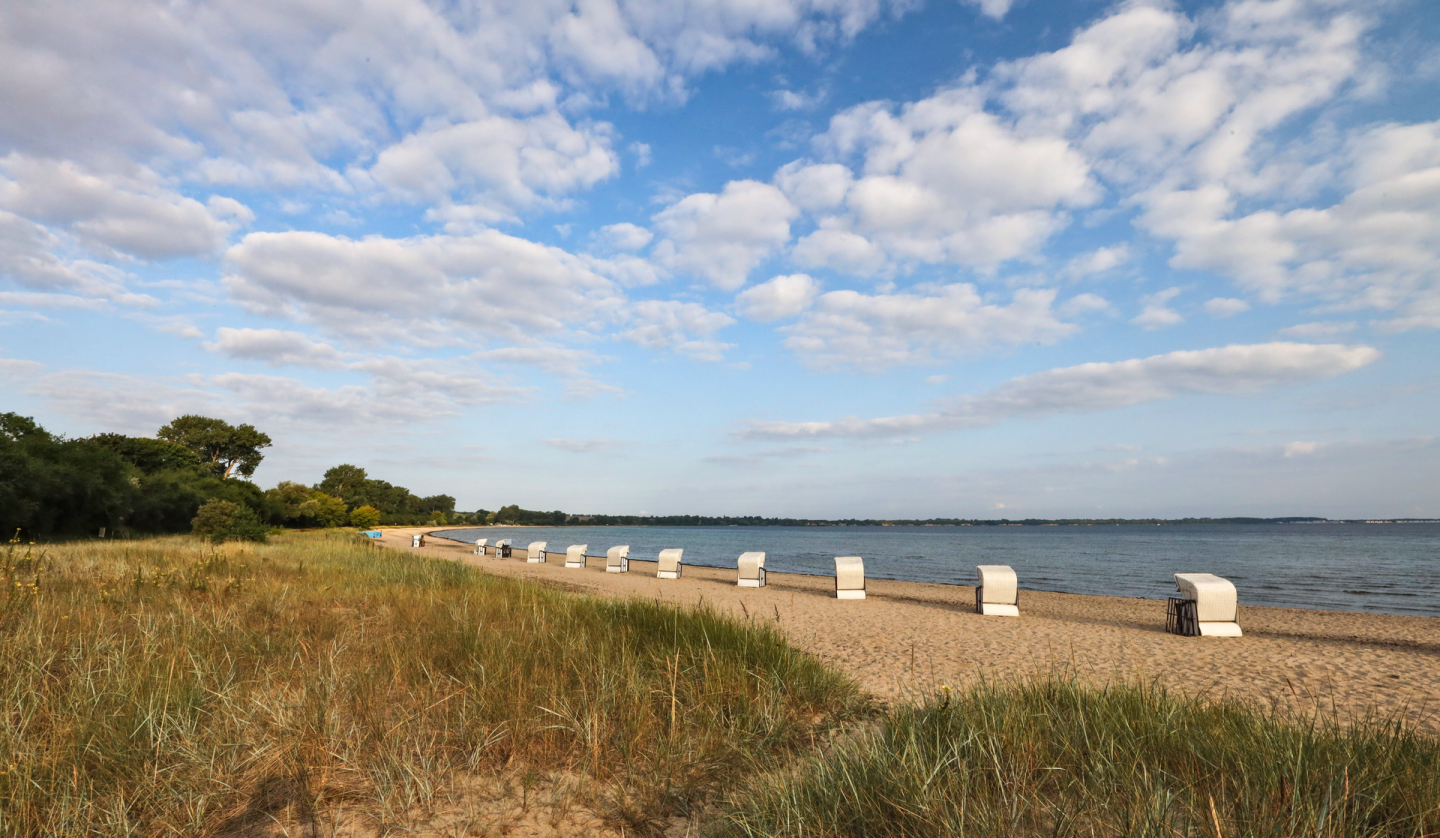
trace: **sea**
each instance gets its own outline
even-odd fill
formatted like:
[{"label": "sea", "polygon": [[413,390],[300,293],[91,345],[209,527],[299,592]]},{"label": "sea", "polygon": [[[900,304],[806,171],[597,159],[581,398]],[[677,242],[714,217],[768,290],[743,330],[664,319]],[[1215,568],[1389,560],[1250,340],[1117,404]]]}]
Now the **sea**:
[{"label": "sea", "polygon": [[1242,604],[1440,617],[1440,524],[1222,524],[1069,526],[583,527],[534,527],[439,531],[435,534],[466,542],[507,538],[521,550],[533,541],[548,541],[548,551],[562,552],[571,544],[588,544],[587,555],[603,555],[610,546],[629,544],[632,559],[654,559],[661,549],[683,547],[685,564],[735,568],[738,555],[748,551],[765,551],[767,571],[832,576],[834,556],[862,556],[869,578],[974,585],[977,564],[1008,564],[1017,571],[1020,589],[1161,599],[1172,595],[1174,572],[1209,572],[1234,581]]}]

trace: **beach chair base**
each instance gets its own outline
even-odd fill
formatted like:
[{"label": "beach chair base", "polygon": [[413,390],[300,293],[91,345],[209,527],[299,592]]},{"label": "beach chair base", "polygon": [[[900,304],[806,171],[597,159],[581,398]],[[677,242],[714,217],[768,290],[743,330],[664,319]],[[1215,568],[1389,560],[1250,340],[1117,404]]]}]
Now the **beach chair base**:
[{"label": "beach chair base", "polygon": [[1170,597],[1167,603],[1167,619],[1166,632],[1188,637],[1200,636],[1217,637],[1243,637],[1238,621],[1218,622],[1200,622],[1197,618],[1197,606],[1194,600],[1177,597]]},{"label": "beach chair base", "polygon": [[1200,636],[1217,637],[1239,637],[1243,636],[1238,623],[1232,622],[1198,622]]},{"label": "beach chair base", "polygon": [[849,599],[862,600],[866,598],[866,590],[836,590],[836,599]]},{"label": "beach chair base", "polygon": [[618,566],[606,566],[606,572],[611,573],[623,573],[628,572],[628,561],[623,564]]},{"label": "beach chair base", "polygon": [[574,562],[566,561],[564,566],[567,568],[575,568],[582,569],[586,566],[584,562]]},{"label": "beach chair base", "polygon": [[657,578],[664,579],[678,579],[682,576],[680,571],[659,571],[657,574]]},{"label": "beach chair base", "polygon": [[763,579],[740,579],[737,583],[739,587],[758,588],[765,586],[765,583]]},{"label": "beach chair base", "polygon": [[545,557],[531,558],[527,558],[527,563],[545,563],[546,561]]},{"label": "beach chair base", "polygon": [[1019,617],[1018,604],[987,603],[983,601],[983,587],[976,587],[976,613],[987,616],[998,616]]}]

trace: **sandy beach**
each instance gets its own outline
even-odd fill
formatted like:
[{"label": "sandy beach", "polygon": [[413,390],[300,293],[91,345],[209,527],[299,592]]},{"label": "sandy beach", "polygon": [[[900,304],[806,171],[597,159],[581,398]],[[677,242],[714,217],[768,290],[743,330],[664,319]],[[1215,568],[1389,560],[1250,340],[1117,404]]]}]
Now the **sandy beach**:
[{"label": "sandy beach", "polygon": [[1062,671],[1099,685],[1124,678],[1158,682],[1170,689],[1304,711],[1319,709],[1347,720],[1371,713],[1402,715],[1430,734],[1440,730],[1440,618],[1246,606],[1240,590],[1242,638],[1186,638],[1164,633],[1164,600],[1020,591],[1020,619],[983,617],[974,612],[974,587],[870,579],[866,601],[837,601],[831,578],[770,573],[765,589],[738,588],[734,569],[687,566],[680,580],[658,580],[654,562],[631,558],[629,574],[605,574],[603,558],[589,557],[585,569],[563,567],[563,553],[544,564],[474,555],[471,546],[430,536],[419,552],[410,546],[412,534],[427,529],[387,529],[379,542],[384,546],[465,562],[492,574],[523,578],[572,591],[617,598],[642,597],[678,604],[704,603],[743,618],[777,622],[794,644],[856,677],[867,689],[884,698],[896,698],[949,686],[959,688],[981,678],[1003,679]]}]

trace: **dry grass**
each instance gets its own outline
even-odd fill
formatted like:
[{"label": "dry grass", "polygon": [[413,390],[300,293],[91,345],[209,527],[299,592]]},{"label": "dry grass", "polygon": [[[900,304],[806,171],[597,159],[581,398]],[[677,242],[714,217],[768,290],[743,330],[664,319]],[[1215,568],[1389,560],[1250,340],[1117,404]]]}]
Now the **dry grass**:
[{"label": "dry grass", "polygon": [[[13,548],[5,554],[0,609],[0,833],[8,836],[326,834],[444,829],[453,836],[502,831],[531,805],[544,805],[552,826],[605,827],[643,835],[696,811],[717,787],[758,769],[867,711],[854,684],[786,645],[779,633],[765,626],[646,602],[613,603],[485,575],[456,563],[379,550],[348,533],[288,534],[262,546],[211,547],[187,538]],[[458,801],[479,795],[494,803],[488,827],[456,817]]]}]

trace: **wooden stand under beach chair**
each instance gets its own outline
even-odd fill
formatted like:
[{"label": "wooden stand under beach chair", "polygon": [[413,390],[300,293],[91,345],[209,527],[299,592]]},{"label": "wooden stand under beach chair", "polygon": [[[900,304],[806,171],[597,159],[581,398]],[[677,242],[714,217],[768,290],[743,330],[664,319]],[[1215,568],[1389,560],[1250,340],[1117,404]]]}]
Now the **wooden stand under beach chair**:
[{"label": "wooden stand under beach chair", "polygon": [[835,558],[835,593],[837,599],[866,599],[866,583],[862,558],[857,556]]},{"label": "wooden stand under beach chair", "polygon": [[1239,637],[1243,634],[1238,624],[1238,597],[1234,584],[1221,577],[1206,573],[1174,574],[1176,586],[1181,596],[1168,598],[1166,632],[1186,636],[1206,636]]},{"label": "wooden stand under beach chair", "polygon": [[547,542],[541,542],[533,542],[528,546],[527,555],[527,563],[546,563],[546,550]]},{"label": "wooden stand under beach chair", "polygon": [[657,572],[657,578],[664,579],[680,579],[682,571],[683,548],[672,548],[660,551],[657,560],[658,567]]},{"label": "wooden stand under beach chair", "polygon": [[757,588],[767,585],[764,565],[766,554],[762,552],[747,552],[740,555],[738,559],[738,573],[737,586]]},{"label": "wooden stand under beach chair", "polygon": [[474,554],[482,556],[486,554],[486,545],[489,539],[481,539],[476,541],[474,547]]},{"label": "wooden stand under beach chair", "polygon": [[589,545],[571,545],[566,552],[566,560],[564,566],[567,568],[584,568],[586,564],[585,551]]},{"label": "wooden stand under beach chair", "polygon": [[628,559],[629,545],[611,547],[607,552],[606,561],[606,572],[613,573],[624,573],[628,572]]},{"label": "wooden stand under beach chair", "polygon": [[1017,576],[1011,567],[1002,565],[982,565],[977,567],[978,583],[976,590],[976,612],[983,615],[1019,617]]}]

